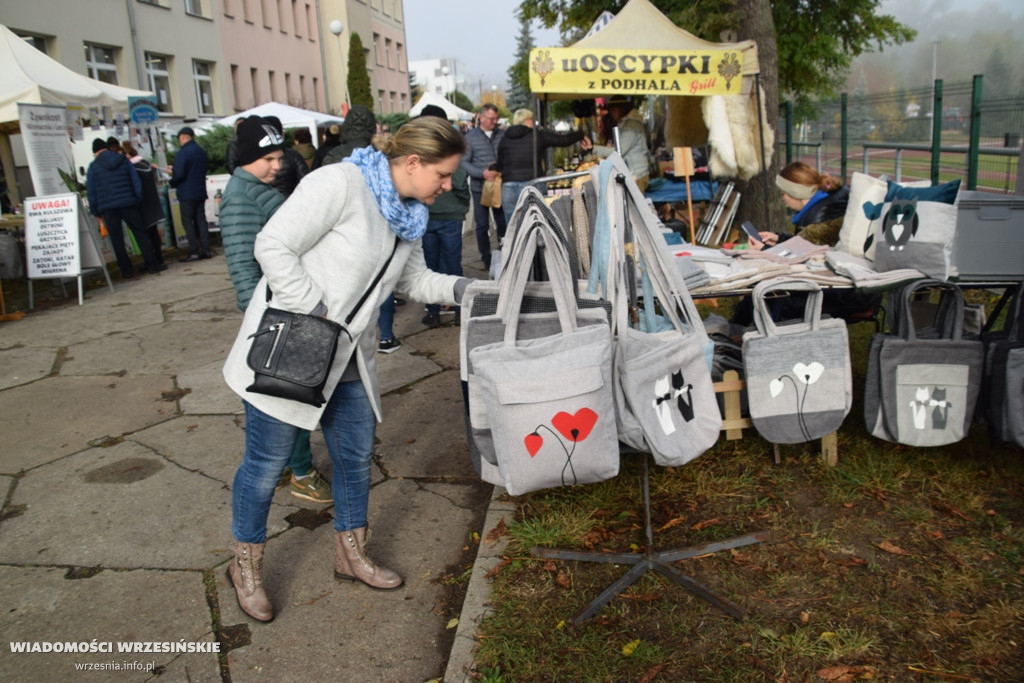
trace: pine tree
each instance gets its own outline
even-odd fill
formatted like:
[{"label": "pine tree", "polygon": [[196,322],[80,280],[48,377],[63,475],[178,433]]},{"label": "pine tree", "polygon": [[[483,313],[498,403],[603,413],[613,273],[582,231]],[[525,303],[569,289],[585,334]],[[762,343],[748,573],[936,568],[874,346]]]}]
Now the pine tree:
[{"label": "pine tree", "polygon": [[526,18],[521,11],[519,14],[520,30],[517,40],[516,60],[509,68],[507,72],[510,86],[507,96],[507,106],[513,111],[520,108],[530,108],[533,99],[529,86],[529,53],[535,47],[531,29],[531,20]]},{"label": "pine tree", "polygon": [[369,75],[367,71],[366,60],[363,45],[358,33],[353,32],[350,39],[347,83],[350,105],[364,105],[372,111],[374,107],[374,103]]}]

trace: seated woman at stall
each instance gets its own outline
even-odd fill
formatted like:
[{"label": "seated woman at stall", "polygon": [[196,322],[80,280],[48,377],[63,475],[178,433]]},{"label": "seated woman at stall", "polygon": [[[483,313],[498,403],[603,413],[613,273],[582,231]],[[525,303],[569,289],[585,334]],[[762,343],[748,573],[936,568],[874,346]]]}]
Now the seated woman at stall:
[{"label": "seated woman at stall", "polygon": [[[841,180],[826,173],[821,173],[800,161],[786,165],[776,178],[776,184],[781,191],[784,204],[795,213],[791,219],[795,233],[812,243],[833,246],[837,243],[849,200],[849,188]],[[875,294],[865,294],[852,290],[827,289],[823,294],[822,314],[845,319],[877,308],[880,297]],[[777,305],[775,319],[782,320],[802,317],[806,295],[791,294]],[[748,249],[760,250],[791,238],[794,234],[759,231],[763,244],[748,238]],[[752,325],[753,307],[749,297],[744,297],[735,307],[731,322],[746,326]]]},{"label": "seated woman at stall", "polygon": [[[784,204],[795,213],[790,220],[794,226],[794,233],[813,243],[834,246],[837,242],[849,199],[849,187],[843,184],[841,179],[836,178],[827,173],[819,173],[807,164],[798,161],[789,164],[782,169],[776,179],[776,184],[781,191]],[[772,246],[789,238],[791,234],[760,231],[764,246],[751,239],[748,243],[749,248],[759,250],[765,246]]]}]

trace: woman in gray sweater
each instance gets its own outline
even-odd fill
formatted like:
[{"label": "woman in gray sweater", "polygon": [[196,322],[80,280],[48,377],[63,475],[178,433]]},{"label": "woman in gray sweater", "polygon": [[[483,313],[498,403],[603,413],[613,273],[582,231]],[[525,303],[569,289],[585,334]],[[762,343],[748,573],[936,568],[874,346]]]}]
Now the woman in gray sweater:
[{"label": "woman in gray sweater", "polygon": [[[275,615],[263,586],[262,561],[270,502],[299,430],[321,426],[333,466],[332,482],[336,556],[333,575],[339,580],[362,582],[376,589],[396,589],[404,580],[395,572],[377,565],[363,552],[375,425],[382,412],[376,368],[376,320],[381,301],[397,289],[424,303],[457,304],[470,280],[435,273],[426,268],[420,240],[426,229],[429,203],[450,187],[450,180],[464,150],[463,136],[446,122],[426,117],[409,122],[389,138],[357,151],[343,163],[324,166],[308,175],[257,235],[254,253],[264,274],[255,291],[262,294],[269,286],[275,308],[322,316],[345,325],[324,392],[327,401],[322,407],[246,391],[254,376],[246,361],[253,334],[268,304],[264,295],[253,296],[223,372],[228,385],[243,398],[246,416],[246,448],[232,488],[234,555],[227,572],[242,610],[255,619],[269,622]],[[368,286],[380,271],[384,273],[350,321],[345,322]]]}]

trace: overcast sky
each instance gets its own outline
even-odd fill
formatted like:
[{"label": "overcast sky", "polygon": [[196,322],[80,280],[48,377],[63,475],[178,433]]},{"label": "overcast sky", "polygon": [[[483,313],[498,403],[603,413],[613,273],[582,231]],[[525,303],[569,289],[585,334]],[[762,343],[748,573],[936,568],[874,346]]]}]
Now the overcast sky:
[{"label": "overcast sky", "polygon": [[[457,59],[458,66],[467,72],[460,75],[465,84],[459,88],[475,101],[478,97],[478,84],[486,91],[494,84],[504,91],[507,81],[506,73],[514,58],[520,23],[514,14],[520,0],[404,0],[404,10],[409,61],[443,58]],[[557,30],[541,30],[536,23],[533,28],[534,43],[537,47],[559,45]]]},{"label": "overcast sky", "polygon": [[[506,73],[515,55],[519,24],[514,14],[520,0],[404,0],[408,57],[411,61],[452,57],[466,73],[460,74],[463,84],[460,89],[476,102],[478,98],[478,86],[488,91],[492,83],[505,90],[507,81]],[[934,15],[950,11],[983,12],[987,5],[996,5],[1016,17],[1024,13],[1024,0],[924,0],[932,5]],[[533,29],[535,47],[560,45],[558,33],[553,29],[540,29],[535,22]],[[922,0],[883,0],[882,11],[900,17],[900,7],[921,8]]]}]

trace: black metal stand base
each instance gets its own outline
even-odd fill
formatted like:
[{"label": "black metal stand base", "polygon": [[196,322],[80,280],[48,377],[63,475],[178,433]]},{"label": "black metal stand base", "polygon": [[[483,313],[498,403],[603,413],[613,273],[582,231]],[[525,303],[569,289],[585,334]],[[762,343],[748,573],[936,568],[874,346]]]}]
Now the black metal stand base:
[{"label": "black metal stand base", "polygon": [[653,533],[651,524],[648,456],[643,453],[642,466],[642,480],[644,504],[646,543],[645,551],[641,554],[630,553],[616,554],[558,549],[533,548],[531,553],[534,557],[614,564],[634,565],[631,569],[571,618],[570,622],[576,624],[591,618],[604,606],[650,570],[657,572],[740,621],[747,612],[739,605],[711,591],[670,564],[677,561],[720,551],[768,541],[769,532],[759,532],[728,539],[675,550],[657,552],[653,551]]}]

